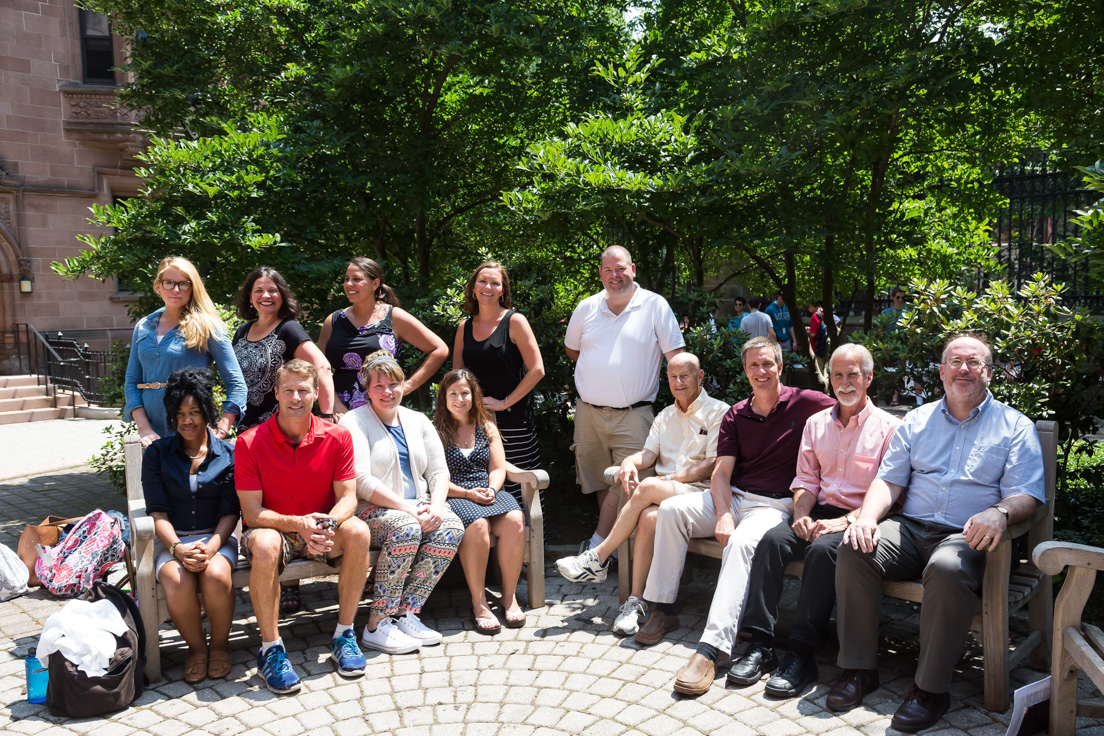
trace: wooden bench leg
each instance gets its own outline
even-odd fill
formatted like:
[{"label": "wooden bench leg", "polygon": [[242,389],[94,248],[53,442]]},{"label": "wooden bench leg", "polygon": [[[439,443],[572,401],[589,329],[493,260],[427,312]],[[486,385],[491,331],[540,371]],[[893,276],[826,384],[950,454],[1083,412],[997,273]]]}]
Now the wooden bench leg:
[{"label": "wooden bench leg", "polygon": [[619,591],[619,599],[622,604],[627,600],[631,592],[633,582],[632,559],[632,536],[619,546],[618,551],[618,569]]},{"label": "wooden bench leg", "polygon": [[1008,586],[1011,558],[1011,542],[1005,539],[995,551],[988,552],[982,590],[982,639],[984,662],[984,700],[986,709],[995,712],[1005,712],[1009,705],[1009,659]]}]

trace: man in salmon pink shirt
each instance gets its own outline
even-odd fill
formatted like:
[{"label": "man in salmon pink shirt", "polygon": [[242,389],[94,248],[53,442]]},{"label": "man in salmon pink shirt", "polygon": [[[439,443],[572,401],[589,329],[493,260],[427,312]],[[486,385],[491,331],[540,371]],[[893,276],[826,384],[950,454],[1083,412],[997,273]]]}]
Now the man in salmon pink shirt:
[{"label": "man in salmon pink shirt", "polygon": [[[742,657],[729,669],[728,680],[743,687],[758,682],[763,676],[778,670],[766,683],[765,693],[774,697],[795,697],[819,677],[814,652],[823,640],[835,602],[836,553],[851,515],[858,509],[901,420],[876,407],[866,394],[872,380],[873,360],[869,351],[859,344],[845,344],[831,356],[829,375],[838,404],[809,417],[804,429],[792,485],[794,513],[788,524],[777,525],[762,538],[753,559],[743,628],[751,633],[752,641]],[[796,616],[790,630],[791,654],[781,668],[772,646],[785,568],[790,562],[804,559],[804,569]]]}]

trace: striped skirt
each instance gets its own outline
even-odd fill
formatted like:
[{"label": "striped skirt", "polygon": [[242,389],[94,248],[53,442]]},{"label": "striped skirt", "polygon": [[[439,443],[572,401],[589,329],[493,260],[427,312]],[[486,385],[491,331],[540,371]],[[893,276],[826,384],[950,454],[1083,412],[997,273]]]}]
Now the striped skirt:
[{"label": "striped skirt", "polygon": [[[535,426],[529,424],[518,427],[498,427],[503,440],[506,461],[522,470],[532,470],[540,468],[540,457]],[[509,491],[515,498],[520,506],[524,507],[519,483],[506,482],[503,489]],[[541,508],[545,509],[545,492],[543,488],[539,492]]]}]

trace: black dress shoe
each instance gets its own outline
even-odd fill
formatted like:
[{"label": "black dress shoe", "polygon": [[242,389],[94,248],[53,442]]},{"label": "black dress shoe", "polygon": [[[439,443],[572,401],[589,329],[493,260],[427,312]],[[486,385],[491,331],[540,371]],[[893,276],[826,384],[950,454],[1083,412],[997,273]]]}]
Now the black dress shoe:
[{"label": "black dress shoe", "polygon": [[761,643],[753,642],[742,657],[732,665],[727,675],[728,681],[741,686],[747,686],[759,682],[761,678],[777,669],[778,663],[772,649]]},{"label": "black dress shoe", "polygon": [[904,732],[911,733],[923,730],[934,726],[947,711],[950,703],[949,693],[932,693],[924,690],[914,685],[907,693],[904,700],[893,716],[891,724],[894,729]]},{"label": "black dress shoe", "polygon": [[866,695],[879,688],[879,678],[877,669],[871,670],[845,670],[842,676],[831,688],[826,703],[829,709],[838,712],[849,711],[860,705]]},{"label": "black dress shoe", "polygon": [[800,655],[796,653],[791,653],[784,666],[769,679],[765,686],[765,693],[770,696],[778,698],[790,698],[797,697],[810,684],[818,678],[818,669],[815,658],[811,655]]}]

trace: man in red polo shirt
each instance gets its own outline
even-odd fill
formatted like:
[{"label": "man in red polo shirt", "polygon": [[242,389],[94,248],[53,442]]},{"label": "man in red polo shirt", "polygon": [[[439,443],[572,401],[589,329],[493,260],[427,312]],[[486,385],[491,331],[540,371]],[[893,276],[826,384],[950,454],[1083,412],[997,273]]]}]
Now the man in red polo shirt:
[{"label": "man in red polo shirt", "polygon": [[263,643],[258,655],[258,670],[270,690],[279,693],[295,692],[302,685],[287,659],[286,650],[278,632],[279,575],[290,560],[298,558],[333,559],[345,553],[338,580],[338,622],[330,651],[341,676],[362,676],[367,665],[354,634],[354,618],[369,569],[369,528],[354,513],[357,506],[352,441],[347,429],[311,415],[318,390],[318,374],[313,365],[295,358],[277,370],[275,391],[280,409],[272,418],[239,436],[235,449],[235,478],[245,528],[242,545],[251,563],[249,590]]},{"label": "man in red polo shirt", "polygon": [[640,643],[654,643],[679,624],[670,607],[675,601],[690,538],[714,536],[725,548],[716,589],[701,642],[686,667],[679,672],[673,689],[681,694],[698,695],[707,691],[713,681],[718,654],[731,654],[748,589],[749,572],[756,547],[766,531],[784,522],[793,512],[792,494],[789,489],[794,477],[802,434],[808,417],[835,404],[835,400],[821,392],[788,387],[781,385],[782,355],[779,344],[765,336],[749,340],[742,349],[743,367],[752,387],[752,396],[730,408],[720,425],[717,460],[711,478],[710,492],[681,495],[663,502],[657,514],[654,559],[645,591],[645,599],[659,605],[635,637]]}]

